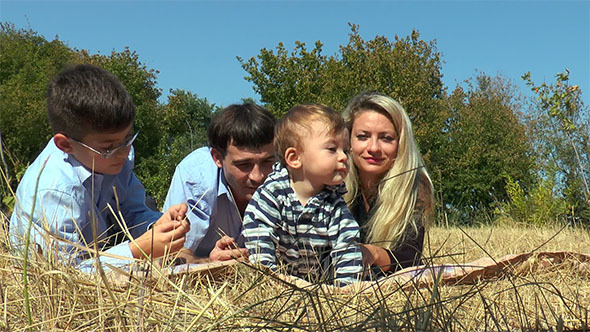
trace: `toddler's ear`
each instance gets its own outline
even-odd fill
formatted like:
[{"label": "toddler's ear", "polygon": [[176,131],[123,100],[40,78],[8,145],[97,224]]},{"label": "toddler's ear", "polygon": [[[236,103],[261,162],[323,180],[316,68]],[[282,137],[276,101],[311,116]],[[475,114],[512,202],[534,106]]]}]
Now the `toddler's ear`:
[{"label": "toddler's ear", "polygon": [[285,151],[284,158],[285,156],[285,161],[288,167],[296,169],[301,167],[303,165],[302,164],[300,160],[300,154],[298,150],[294,147],[290,147]]},{"label": "toddler's ear", "polygon": [[54,135],[54,142],[57,147],[64,152],[69,154],[73,152],[73,147],[71,141],[63,134],[59,133]]}]

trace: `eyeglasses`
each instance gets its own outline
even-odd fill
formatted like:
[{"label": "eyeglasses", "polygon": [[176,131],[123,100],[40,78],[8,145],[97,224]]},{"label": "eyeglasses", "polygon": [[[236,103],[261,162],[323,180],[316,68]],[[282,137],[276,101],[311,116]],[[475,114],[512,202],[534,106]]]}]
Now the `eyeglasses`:
[{"label": "eyeglasses", "polygon": [[71,140],[79,144],[93,152],[99,155],[104,159],[108,159],[119,153],[128,153],[131,146],[137,137],[140,131],[138,131],[124,143],[116,147],[111,149],[107,149],[105,152],[101,152],[89,146],[82,142],[77,140],[70,137]]}]

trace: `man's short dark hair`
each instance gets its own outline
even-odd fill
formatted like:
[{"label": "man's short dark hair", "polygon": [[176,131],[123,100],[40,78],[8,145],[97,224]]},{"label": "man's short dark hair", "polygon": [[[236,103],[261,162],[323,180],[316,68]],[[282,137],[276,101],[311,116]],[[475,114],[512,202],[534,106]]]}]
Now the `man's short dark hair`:
[{"label": "man's short dark hair", "polygon": [[131,97],[117,77],[102,68],[86,64],[79,64],[67,68],[54,77],[49,84],[47,94],[47,107],[49,120],[54,134],[61,133],[77,139],[81,139],[90,132],[107,131],[117,131],[125,128],[131,124],[135,117],[135,107]]},{"label": "man's short dark hair", "polygon": [[262,107],[252,103],[248,103],[240,105],[235,104],[227,107],[214,116],[208,128],[208,140],[209,146],[217,150],[225,157],[227,146],[231,143],[238,147],[254,149],[258,149],[273,142],[275,119],[271,113]]}]

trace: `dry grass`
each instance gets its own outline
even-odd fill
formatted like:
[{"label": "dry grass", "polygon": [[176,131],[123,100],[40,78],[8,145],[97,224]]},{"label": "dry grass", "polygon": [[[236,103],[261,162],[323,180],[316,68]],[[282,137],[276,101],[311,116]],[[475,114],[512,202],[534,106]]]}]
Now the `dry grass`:
[{"label": "dry grass", "polygon": [[[23,277],[19,259],[12,256],[4,236],[0,244],[1,301],[0,328],[12,331],[63,331],[343,331],[490,331],[563,329],[587,329],[590,324],[590,272],[583,270],[579,262],[567,261],[557,266],[544,267],[543,262],[532,259],[502,277],[479,281],[472,285],[440,286],[435,283],[426,288],[389,286],[360,294],[334,294],[321,287],[297,288],[249,266],[239,265],[222,278],[215,280],[206,275],[182,275],[171,278],[160,275],[160,269],[151,266],[151,278],[145,278],[143,273],[136,273],[128,282],[104,284],[98,276],[89,276],[39,257],[31,259],[28,275],[31,318],[33,323],[29,325],[25,307]],[[570,251],[590,253],[590,234],[583,229],[533,228],[499,226],[480,228],[435,228],[431,230],[426,251],[432,263],[464,263],[483,257],[499,258],[507,254],[534,251]],[[109,291],[113,293],[117,303],[112,302]]]}]

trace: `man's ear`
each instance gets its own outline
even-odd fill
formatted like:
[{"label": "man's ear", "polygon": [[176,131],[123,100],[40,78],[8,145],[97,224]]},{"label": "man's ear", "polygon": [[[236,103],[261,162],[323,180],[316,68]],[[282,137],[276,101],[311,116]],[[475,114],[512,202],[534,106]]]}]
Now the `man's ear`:
[{"label": "man's ear", "polygon": [[70,141],[64,134],[59,133],[54,135],[54,142],[57,147],[62,151],[69,154],[73,152],[73,147],[71,142]]},{"label": "man's ear", "polygon": [[290,147],[288,148],[287,148],[284,154],[284,158],[286,163],[288,167],[296,169],[301,167],[302,165],[299,152],[296,147]]},{"label": "man's ear", "polygon": [[211,155],[215,163],[218,167],[218,168],[222,168],[223,162],[223,157],[221,152],[214,148],[212,148],[211,151]]}]

